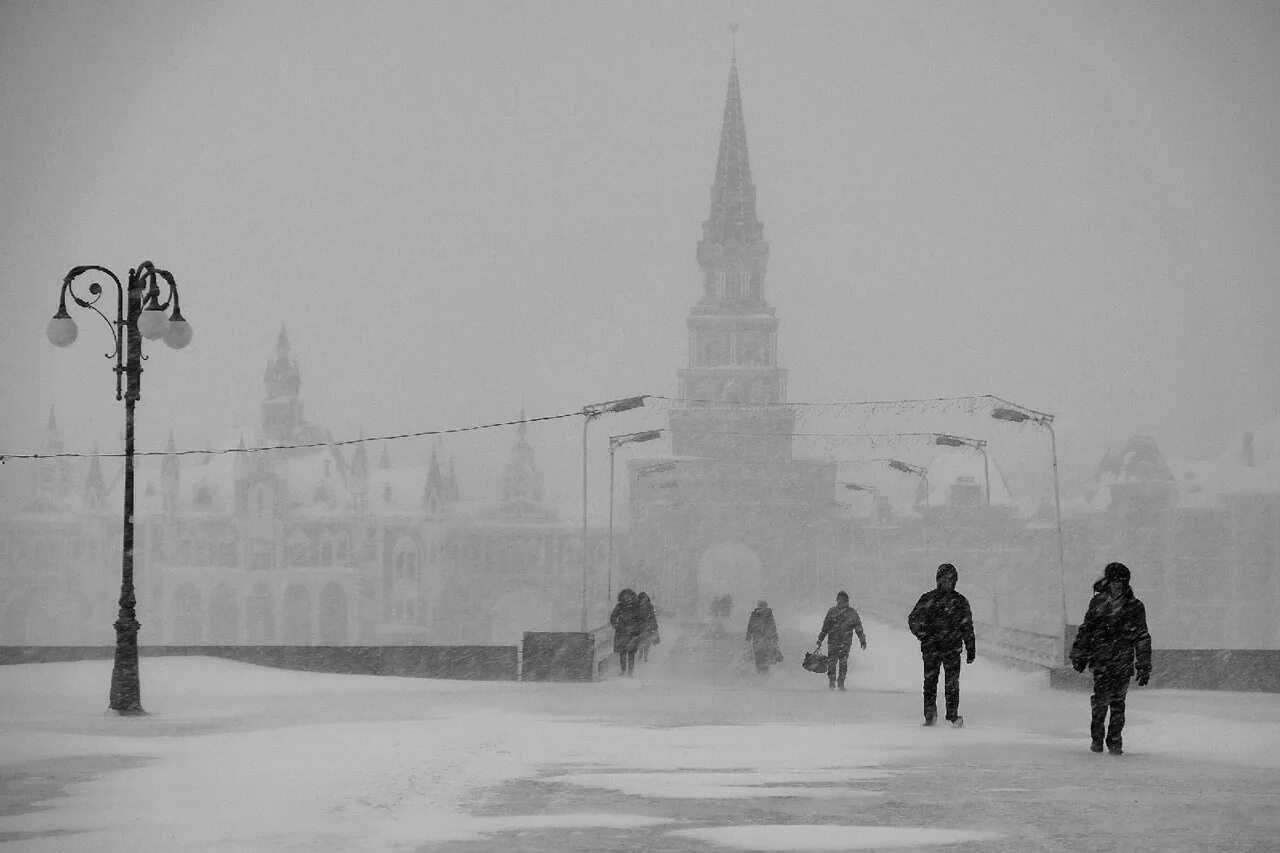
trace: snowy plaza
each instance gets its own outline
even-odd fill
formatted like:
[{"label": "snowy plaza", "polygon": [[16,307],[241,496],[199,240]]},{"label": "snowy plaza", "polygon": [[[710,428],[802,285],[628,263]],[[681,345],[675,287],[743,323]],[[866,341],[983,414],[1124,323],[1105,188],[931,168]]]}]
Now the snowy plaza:
[{"label": "snowy plaza", "polygon": [[104,714],[109,661],[21,665],[0,668],[0,849],[20,851],[331,851],[878,850],[1275,850],[1280,839],[1280,698],[1274,694],[1132,689],[1124,757],[1088,752],[1088,696],[1049,688],[1042,674],[1020,672],[980,658],[962,676],[963,729],[920,727],[918,654],[906,630],[867,620],[869,650],[855,653],[848,693],[828,693],[824,679],[797,666],[815,618],[782,618],[786,661],[766,680],[738,672],[708,679],[683,677],[659,652],[634,677],[583,684],[475,682],[291,672],[203,657],[143,659],[143,697],[150,716],[126,720]]}]

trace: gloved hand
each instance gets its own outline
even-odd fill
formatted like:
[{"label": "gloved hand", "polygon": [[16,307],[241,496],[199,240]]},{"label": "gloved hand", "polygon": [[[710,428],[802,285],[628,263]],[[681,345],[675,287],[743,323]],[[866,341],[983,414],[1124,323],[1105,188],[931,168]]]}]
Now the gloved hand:
[{"label": "gloved hand", "polygon": [[865,639],[860,641],[861,648],[864,652],[867,648],[867,644],[865,640]]},{"label": "gloved hand", "polygon": [[966,660],[966,664],[970,664],[974,663],[976,656],[976,651],[970,651],[967,655]]},{"label": "gloved hand", "polygon": [[1150,671],[1138,671],[1136,678],[1137,684],[1140,686],[1147,686],[1150,678]]},{"label": "gloved hand", "polygon": [[1081,673],[1085,670],[1087,663],[1084,659],[1073,659],[1071,662],[1073,668],[1076,672]]}]

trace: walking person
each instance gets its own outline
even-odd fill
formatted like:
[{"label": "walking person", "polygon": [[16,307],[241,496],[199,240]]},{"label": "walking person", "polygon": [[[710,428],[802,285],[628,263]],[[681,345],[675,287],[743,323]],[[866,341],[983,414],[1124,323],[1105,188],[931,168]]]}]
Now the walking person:
[{"label": "walking person", "polygon": [[924,726],[935,726],[937,711],[937,688],[940,670],[944,670],[945,718],[956,728],[963,727],[964,719],[958,712],[960,693],[960,649],[966,649],[966,664],[972,664],[977,656],[971,609],[966,597],[955,590],[959,572],[951,563],[942,563],[936,571],[936,588],[922,595],[909,615],[908,624],[911,633],[920,641],[924,672],[923,689]]},{"label": "walking person", "polygon": [[1094,583],[1094,593],[1075,638],[1070,654],[1071,664],[1078,673],[1089,667],[1094,673],[1094,691],[1091,697],[1091,751],[1101,753],[1105,748],[1113,755],[1123,755],[1122,737],[1129,680],[1135,675],[1139,687],[1148,685],[1152,666],[1151,639],[1147,626],[1144,603],[1135,596],[1130,583],[1131,571],[1122,563],[1112,562],[1105,567],[1103,577]]},{"label": "walking person", "polygon": [[637,595],[637,604],[642,625],[639,637],[638,656],[641,661],[648,662],[651,646],[660,643],[660,637],[656,611],[648,594],[642,591]]},{"label": "walking person", "polygon": [[638,598],[634,590],[627,588],[618,593],[617,602],[610,615],[610,623],[614,630],[614,651],[619,655],[620,675],[631,676],[634,672],[634,665],[644,621],[638,603]]},{"label": "walking person", "polygon": [[856,610],[850,606],[848,592],[840,591],[837,595],[837,604],[827,611],[816,645],[820,648],[825,637],[828,643],[828,668],[829,690],[845,690],[845,682],[848,669],[848,661],[854,634],[858,637],[862,651],[867,648],[866,638],[860,618]]},{"label": "walking person", "polygon": [[765,600],[760,600],[749,616],[746,632],[746,639],[751,644],[757,673],[768,676],[771,665],[781,662],[783,658],[779,648],[776,624],[772,611]]}]

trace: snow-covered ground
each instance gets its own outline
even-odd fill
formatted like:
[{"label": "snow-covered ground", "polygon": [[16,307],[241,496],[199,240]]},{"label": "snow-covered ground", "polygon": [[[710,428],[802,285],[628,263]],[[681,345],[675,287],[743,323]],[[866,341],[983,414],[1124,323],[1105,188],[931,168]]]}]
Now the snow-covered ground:
[{"label": "snow-covered ground", "polygon": [[290,672],[207,658],[143,659],[143,698],[151,716],[125,720],[104,714],[110,661],[0,667],[0,847],[22,851],[753,850],[959,849],[968,850],[1280,850],[1280,695],[1132,690],[1125,757],[1096,756],[1087,751],[1088,696],[1049,690],[1043,678],[979,660],[962,675],[964,729],[919,727],[919,663],[910,635],[869,621],[870,649],[855,658],[847,693],[828,693],[824,679],[797,666],[812,632],[784,630],[785,664],[770,677],[691,679],[663,665],[673,631],[636,679],[589,684],[482,683]]}]

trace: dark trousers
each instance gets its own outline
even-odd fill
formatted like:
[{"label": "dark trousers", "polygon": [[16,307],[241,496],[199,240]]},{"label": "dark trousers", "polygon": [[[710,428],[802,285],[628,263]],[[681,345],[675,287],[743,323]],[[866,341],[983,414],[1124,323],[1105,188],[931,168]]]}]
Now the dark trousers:
[{"label": "dark trousers", "polygon": [[[1126,665],[1121,667],[1101,667],[1094,669],[1094,692],[1091,698],[1091,738],[1094,743],[1104,743],[1108,749],[1121,749],[1128,686],[1132,673],[1131,667]],[[1108,709],[1110,713],[1110,723],[1107,727]]]},{"label": "dark trousers", "polygon": [[944,694],[947,720],[952,722],[957,718],[960,694],[960,649],[942,652],[922,652],[924,673],[923,688],[923,705],[924,715],[927,720],[936,720],[937,688],[940,670],[945,670]]},{"label": "dark trousers", "polygon": [[625,650],[619,652],[620,666],[620,674],[625,675],[633,675],[637,650],[635,646],[631,646]]},{"label": "dark trousers", "polygon": [[845,683],[848,669],[849,651],[846,651],[841,654],[831,653],[828,657],[827,672],[830,683],[843,687]]}]

